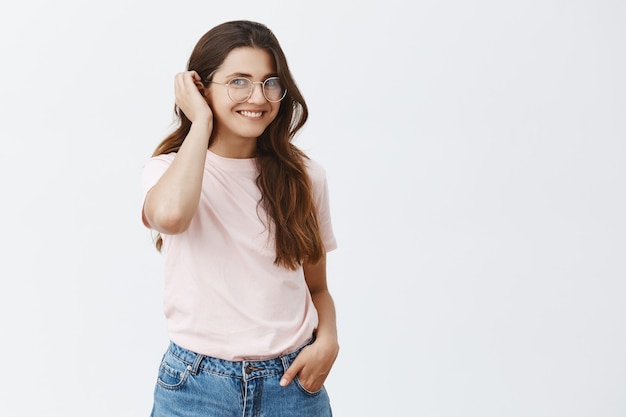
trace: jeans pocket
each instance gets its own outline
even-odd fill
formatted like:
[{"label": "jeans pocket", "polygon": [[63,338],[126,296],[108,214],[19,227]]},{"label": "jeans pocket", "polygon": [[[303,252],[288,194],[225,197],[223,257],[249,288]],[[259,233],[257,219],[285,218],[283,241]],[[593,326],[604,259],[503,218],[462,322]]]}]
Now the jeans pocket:
[{"label": "jeans pocket", "polygon": [[319,395],[324,389],[323,385],[319,390],[315,391],[310,391],[305,388],[304,387],[297,376],[296,376],[293,381],[299,389],[301,391],[306,395],[312,397]]},{"label": "jeans pocket", "polygon": [[157,381],[160,386],[166,389],[173,390],[177,390],[183,387],[189,376],[189,367],[183,362],[175,358],[171,354],[166,354],[163,358],[160,366]]}]

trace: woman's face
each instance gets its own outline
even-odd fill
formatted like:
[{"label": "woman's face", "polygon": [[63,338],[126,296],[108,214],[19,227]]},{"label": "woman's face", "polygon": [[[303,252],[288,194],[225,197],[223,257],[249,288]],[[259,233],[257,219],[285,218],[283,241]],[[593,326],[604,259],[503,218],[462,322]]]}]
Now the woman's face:
[{"label": "woman's face", "polygon": [[[263,49],[248,47],[241,47],[231,51],[227,56],[212,78],[213,83],[209,84],[207,100],[213,112],[214,120],[214,130],[212,146],[240,146],[249,147],[251,142],[255,145],[257,139],[278,114],[280,102],[269,102],[264,95],[262,83],[269,78],[277,76],[274,61],[271,55]],[[235,79],[246,78],[254,82],[252,92],[248,99],[240,103],[232,100],[229,96],[226,84]],[[230,87],[230,95],[239,100],[235,86],[243,83],[239,80]],[[266,91],[275,83],[267,82]],[[241,96],[245,99],[245,93]]]}]

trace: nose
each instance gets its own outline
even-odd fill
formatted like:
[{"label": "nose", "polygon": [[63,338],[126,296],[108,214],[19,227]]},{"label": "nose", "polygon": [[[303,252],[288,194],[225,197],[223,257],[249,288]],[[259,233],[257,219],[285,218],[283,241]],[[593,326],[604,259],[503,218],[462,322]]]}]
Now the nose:
[{"label": "nose", "polygon": [[263,82],[253,82],[252,85],[252,89],[250,97],[248,98],[248,102],[255,103],[262,103],[267,101],[264,95],[263,90]]}]

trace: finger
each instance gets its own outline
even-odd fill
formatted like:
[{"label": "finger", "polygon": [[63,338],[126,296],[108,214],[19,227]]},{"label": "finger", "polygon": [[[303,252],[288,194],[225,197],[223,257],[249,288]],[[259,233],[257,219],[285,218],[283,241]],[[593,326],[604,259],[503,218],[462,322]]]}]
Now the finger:
[{"label": "finger", "polygon": [[192,77],[192,78],[195,82],[199,82],[201,81],[201,77],[199,75],[196,71],[191,71],[190,73]]},{"label": "finger", "polygon": [[175,84],[175,90],[177,98],[181,100],[186,100],[190,97],[189,94],[194,94],[194,92],[198,91],[199,87],[194,80],[190,72],[183,72],[176,75]]},{"label": "finger", "polygon": [[177,73],[175,77],[175,90],[179,95],[183,90],[184,92],[184,85],[185,81],[184,80],[184,73]]},{"label": "finger", "polygon": [[194,90],[203,91],[204,86],[198,73],[194,71],[184,73],[184,82],[188,90],[192,95]]},{"label": "finger", "polygon": [[289,385],[301,370],[303,368],[303,364],[301,366],[297,360],[292,363],[292,364],[285,372],[282,377],[280,381],[280,386],[285,387]]}]

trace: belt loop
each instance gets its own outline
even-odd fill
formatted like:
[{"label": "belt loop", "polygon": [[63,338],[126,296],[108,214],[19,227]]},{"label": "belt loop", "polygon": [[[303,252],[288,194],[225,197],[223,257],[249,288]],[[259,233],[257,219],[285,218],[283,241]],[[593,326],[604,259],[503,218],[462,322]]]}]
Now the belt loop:
[{"label": "belt loop", "polygon": [[194,361],[190,369],[189,370],[192,375],[197,375],[200,365],[205,356],[197,353]]},{"label": "belt loop", "polygon": [[286,371],[289,367],[291,364],[290,357],[289,359],[288,355],[284,355],[280,357],[283,367],[283,371]]}]

